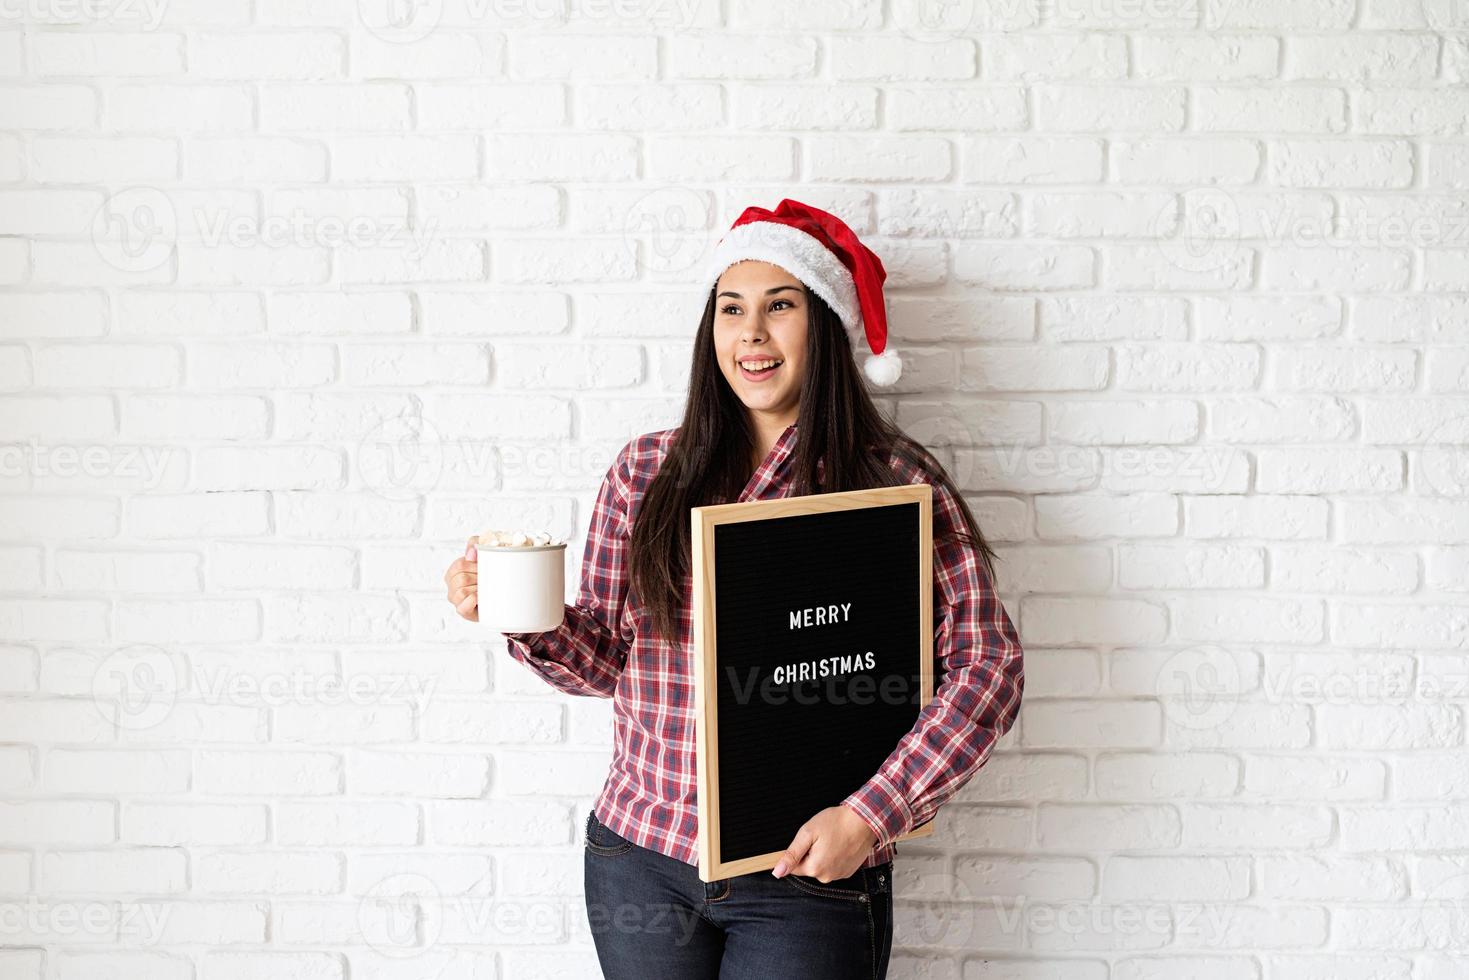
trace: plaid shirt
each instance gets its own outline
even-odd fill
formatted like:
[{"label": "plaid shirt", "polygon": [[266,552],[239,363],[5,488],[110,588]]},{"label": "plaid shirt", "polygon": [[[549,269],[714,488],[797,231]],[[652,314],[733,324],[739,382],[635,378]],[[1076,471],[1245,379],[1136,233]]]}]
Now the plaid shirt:
[{"label": "plaid shirt", "polygon": [[[556,630],[540,633],[505,633],[508,652],[554,687],[570,694],[614,699],[614,755],[609,776],[593,808],[600,820],[623,838],[689,864],[698,864],[692,600],[692,575],[686,577],[680,615],[682,642],[671,646],[652,632],[650,615],[636,603],[628,603],[629,531],[644,493],[657,472],[677,430],[667,429],[635,437],[619,452],[599,491],[586,540],[579,595]],[[878,839],[862,867],[884,863],[897,852],[892,840],[930,819],[984,764],[998,738],[1010,729],[1018,713],[1023,687],[1022,647],[976,550],[938,537],[943,531],[963,525],[956,499],[938,484],[933,489],[935,669],[936,694],[875,775],[842,801],[871,827]],[[793,484],[787,465],[796,435],[794,423],[785,430],[736,501],[790,497]],[[894,459],[904,483],[931,482],[920,469]]]}]

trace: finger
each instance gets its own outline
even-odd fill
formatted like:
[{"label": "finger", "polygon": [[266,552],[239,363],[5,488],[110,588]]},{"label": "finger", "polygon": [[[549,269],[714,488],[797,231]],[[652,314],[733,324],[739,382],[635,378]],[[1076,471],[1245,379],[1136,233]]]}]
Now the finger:
[{"label": "finger", "polygon": [[477,561],[477,537],[470,537],[467,543],[464,558],[470,561]]},{"label": "finger", "polygon": [[477,584],[477,571],[472,569],[467,570],[460,570],[452,573],[448,580],[450,587],[456,589],[463,586]]},{"label": "finger", "polygon": [[477,581],[473,578],[466,578],[466,573],[460,573],[453,576],[446,576],[446,592],[451,602],[457,602],[465,590],[477,591]]},{"label": "finger", "polygon": [[466,572],[477,574],[477,563],[468,561],[461,557],[455,559],[448,567],[445,572],[443,579],[446,584],[450,584],[454,579],[456,575]]},{"label": "finger", "polygon": [[456,612],[462,617],[470,621],[478,622],[477,603],[477,593],[472,591],[465,594],[463,598],[456,603]]},{"label": "finger", "polygon": [[816,879],[820,882],[830,882],[831,876],[821,877],[827,870],[827,860],[823,857],[817,857],[817,849],[811,848],[806,853],[806,857],[785,869],[787,874],[803,874],[810,879]]},{"label": "finger", "polygon": [[777,877],[782,877],[799,865],[809,850],[811,845],[814,841],[814,835],[809,831],[808,826],[803,824],[797,832],[795,837],[772,870],[772,874]]}]

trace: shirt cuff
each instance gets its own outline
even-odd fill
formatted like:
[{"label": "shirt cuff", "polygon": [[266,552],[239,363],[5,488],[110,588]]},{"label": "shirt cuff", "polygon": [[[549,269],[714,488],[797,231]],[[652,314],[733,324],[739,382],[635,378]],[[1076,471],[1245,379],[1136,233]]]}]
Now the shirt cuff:
[{"label": "shirt cuff", "polygon": [[912,829],[913,816],[906,801],[887,777],[879,772],[860,788],[841,802],[854,811],[864,820],[877,836],[876,846],[883,846]]}]

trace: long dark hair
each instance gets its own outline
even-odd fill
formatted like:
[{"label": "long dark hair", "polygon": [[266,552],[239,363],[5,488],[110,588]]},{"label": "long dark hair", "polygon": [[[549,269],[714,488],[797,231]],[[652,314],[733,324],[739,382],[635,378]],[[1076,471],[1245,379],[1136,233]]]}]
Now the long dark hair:
[{"label": "long dark hair", "polygon": [[[650,613],[655,630],[664,638],[674,642],[684,582],[690,571],[690,507],[734,501],[749,480],[755,441],[746,409],[720,372],[714,347],[715,287],[711,287],[694,343],[687,400],[681,424],[660,469],[645,492],[630,538],[631,589]],[[808,309],[806,376],[802,385],[792,466],[792,496],[900,485],[902,481],[887,462],[894,454],[924,469],[931,483],[945,485],[959,503],[965,525],[953,537],[977,550],[992,575],[995,556],[970,509],[939,460],[884,417],[869,396],[841,321],[825,302],[803,285]],[[823,460],[824,484],[818,482],[817,460]]]}]

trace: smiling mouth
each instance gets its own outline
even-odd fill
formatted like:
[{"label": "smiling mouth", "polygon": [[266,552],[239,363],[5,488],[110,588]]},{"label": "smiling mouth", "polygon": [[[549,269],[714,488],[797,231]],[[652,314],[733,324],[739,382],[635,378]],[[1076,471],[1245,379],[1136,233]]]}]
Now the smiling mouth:
[{"label": "smiling mouth", "polygon": [[770,376],[784,363],[783,359],[770,359],[739,362],[739,369],[746,378],[752,380],[761,380]]}]

